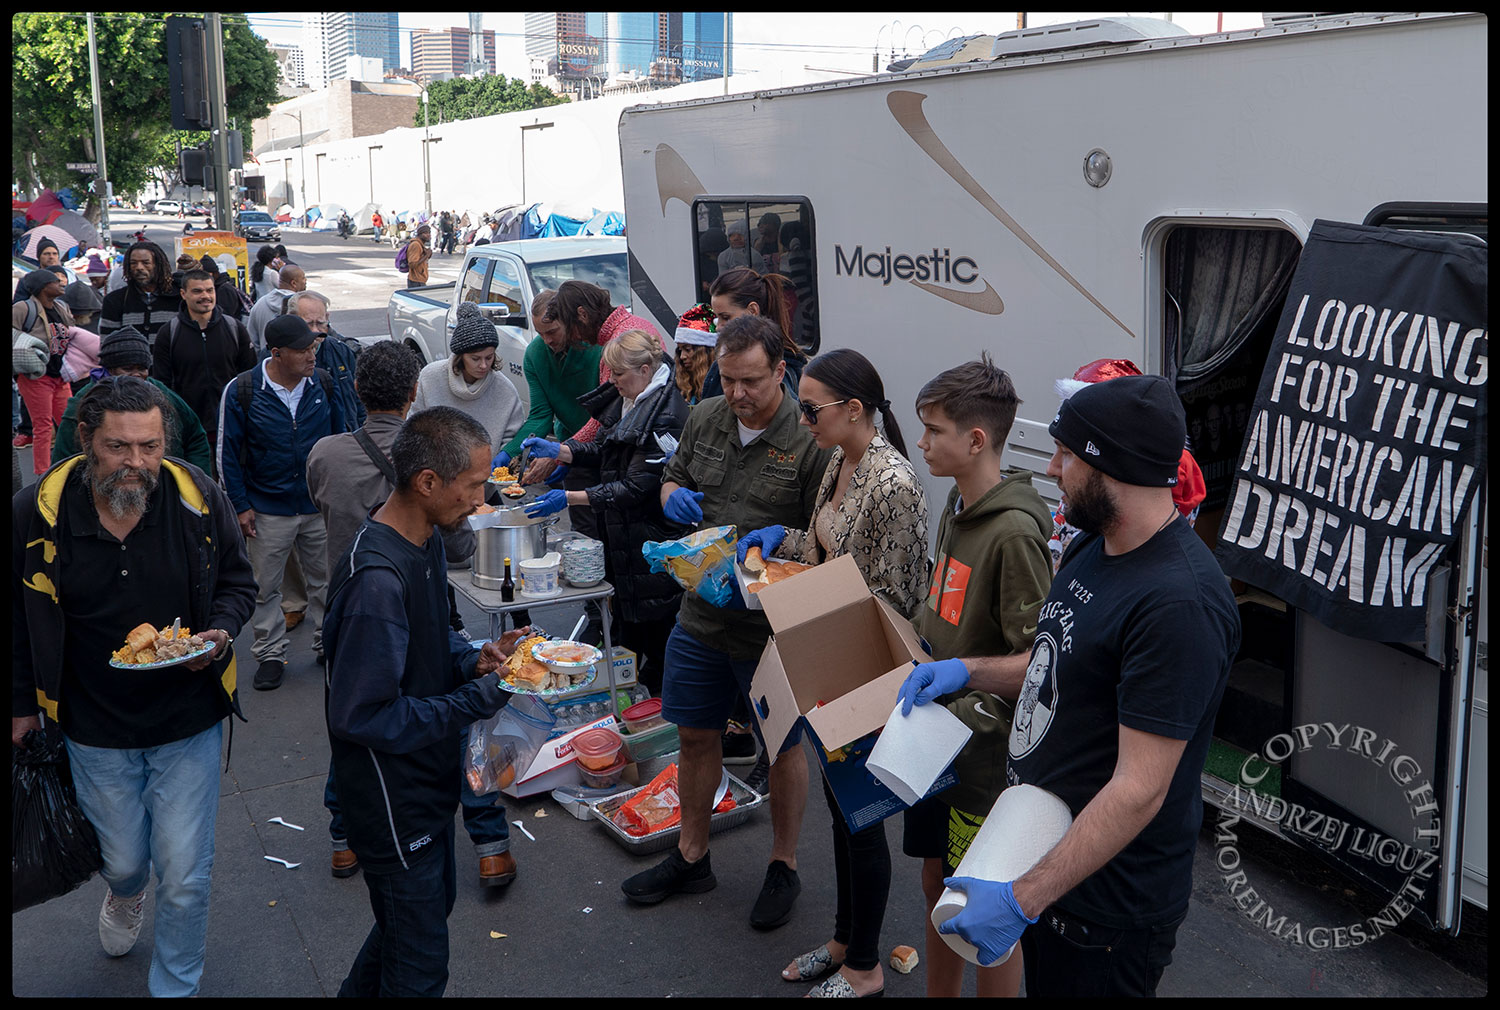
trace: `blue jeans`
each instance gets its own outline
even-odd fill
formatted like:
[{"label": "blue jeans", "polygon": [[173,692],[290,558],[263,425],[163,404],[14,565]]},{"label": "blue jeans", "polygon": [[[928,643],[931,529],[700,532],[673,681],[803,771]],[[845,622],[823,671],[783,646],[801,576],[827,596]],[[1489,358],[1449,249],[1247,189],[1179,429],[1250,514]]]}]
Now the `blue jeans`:
[{"label": "blue jeans", "polygon": [[[476,796],[469,785],[466,776],[460,773],[461,785],[460,797],[463,813],[464,825],[480,858],[509,851],[509,829],[504,806],[499,801],[499,793]],[[334,851],[348,849],[347,837],[335,789],[332,761],[325,786],[324,803],[331,816],[329,829]],[[461,735],[461,752],[466,749],[467,733]]]},{"label": "blue jeans", "polygon": [[222,721],[197,735],[157,747],[131,750],[90,747],[67,739],[66,744],[80,807],[98,833],[103,860],[101,874],[113,894],[123,897],[143,893],[154,865],[158,879],[153,924],[154,950],[148,977],[149,992],[156,997],[197,995],[204,964],[216,817],[219,797]]},{"label": "blue jeans", "polygon": [[454,829],[451,821],[435,837],[431,850],[407,870],[390,873],[364,873],[375,922],[337,996],[341,997],[443,996],[448,979],[449,948],[447,920],[456,900],[456,874],[454,852]]}]

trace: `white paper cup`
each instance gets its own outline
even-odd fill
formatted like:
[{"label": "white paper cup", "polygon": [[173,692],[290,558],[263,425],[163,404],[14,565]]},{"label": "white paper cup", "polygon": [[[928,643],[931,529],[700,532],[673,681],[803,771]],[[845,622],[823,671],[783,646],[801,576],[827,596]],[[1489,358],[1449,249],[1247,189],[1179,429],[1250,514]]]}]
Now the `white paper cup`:
[{"label": "white paper cup", "polygon": [[[997,882],[1013,881],[1025,873],[1058,843],[1071,825],[1071,812],[1062,800],[1046,790],[1024,784],[1007,788],[997,800],[953,875]],[[957,915],[967,904],[966,894],[946,887],[930,915],[935,928]],[[978,950],[957,934],[940,934],[950,948],[972,964],[980,965]],[[994,964],[1004,963],[1014,951],[1013,947]]]}]

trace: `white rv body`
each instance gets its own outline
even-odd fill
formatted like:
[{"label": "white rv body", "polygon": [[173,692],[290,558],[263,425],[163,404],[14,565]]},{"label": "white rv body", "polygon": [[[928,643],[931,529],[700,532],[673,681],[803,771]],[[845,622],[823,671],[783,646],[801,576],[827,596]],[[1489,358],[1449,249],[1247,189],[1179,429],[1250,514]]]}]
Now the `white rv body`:
[{"label": "white rv body", "polygon": [[[1006,449],[1005,464],[1036,470],[1038,487],[1054,501],[1057,489],[1043,475],[1054,446],[1046,430],[1059,402],[1053,384],[1095,358],[1130,358],[1148,372],[1165,371],[1163,250],[1174,229],[1187,225],[1283,229],[1304,242],[1315,218],[1364,223],[1378,207],[1395,204],[1470,205],[1487,214],[1487,17],[1477,14],[1333,16],[1241,32],[1017,55],[933,70],[625,110],[620,137],[635,307],[671,333],[677,315],[704,298],[695,273],[696,200],[804,201],[811,213],[821,348],[854,347],[877,365],[912,453],[921,430],[913,406],[918,389],[938,372],[988,351],[1012,377],[1024,402]],[[1330,700],[1355,711],[1348,718],[1397,719],[1391,737],[1414,734],[1447,793],[1440,848],[1445,876],[1428,921],[1456,930],[1460,895],[1487,908],[1487,668],[1473,662],[1487,596],[1482,496],[1471,510],[1470,530],[1434,601],[1430,640],[1399,651],[1306,627],[1291,614],[1297,659],[1286,673],[1288,719]],[[1402,831],[1398,803],[1350,794],[1337,800],[1383,830]],[[931,502],[945,501],[948,486],[919,467]],[[1333,793],[1316,768],[1291,773]],[[1361,665],[1316,662],[1357,650]],[[1211,543],[1220,517],[1199,522]]]}]

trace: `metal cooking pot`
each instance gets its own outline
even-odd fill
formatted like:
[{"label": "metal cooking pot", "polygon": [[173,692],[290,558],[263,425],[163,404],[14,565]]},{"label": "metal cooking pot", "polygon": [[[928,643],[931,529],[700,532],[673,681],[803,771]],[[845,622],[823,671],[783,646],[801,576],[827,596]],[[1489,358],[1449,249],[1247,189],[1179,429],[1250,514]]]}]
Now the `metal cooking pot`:
[{"label": "metal cooking pot", "polygon": [[505,559],[510,558],[512,562],[512,580],[519,591],[519,565],[521,561],[540,557],[547,553],[547,534],[550,527],[556,524],[558,518],[554,516],[539,520],[528,519],[520,509],[515,509],[515,525],[504,524],[476,531],[476,548],[473,560],[472,581],[477,587],[498,590],[502,587]]}]

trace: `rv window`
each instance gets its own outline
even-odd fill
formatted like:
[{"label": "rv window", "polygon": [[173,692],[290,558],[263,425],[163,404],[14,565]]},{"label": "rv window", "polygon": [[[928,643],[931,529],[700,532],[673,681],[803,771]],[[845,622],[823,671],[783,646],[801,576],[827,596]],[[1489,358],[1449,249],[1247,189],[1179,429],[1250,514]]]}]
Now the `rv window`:
[{"label": "rv window", "polygon": [[1425,203],[1387,203],[1375,208],[1367,217],[1363,224],[1412,231],[1430,231],[1468,234],[1487,242],[1487,204]]},{"label": "rv window", "polygon": [[705,198],[694,202],[694,261],[699,301],[708,303],[710,287],[719,275],[737,267],[749,267],[762,274],[780,274],[789,308],[792,338],[810,354],[816,353],[820,342],[817,307],[813,215],[810,203],[801,197],[761,198]]}]

